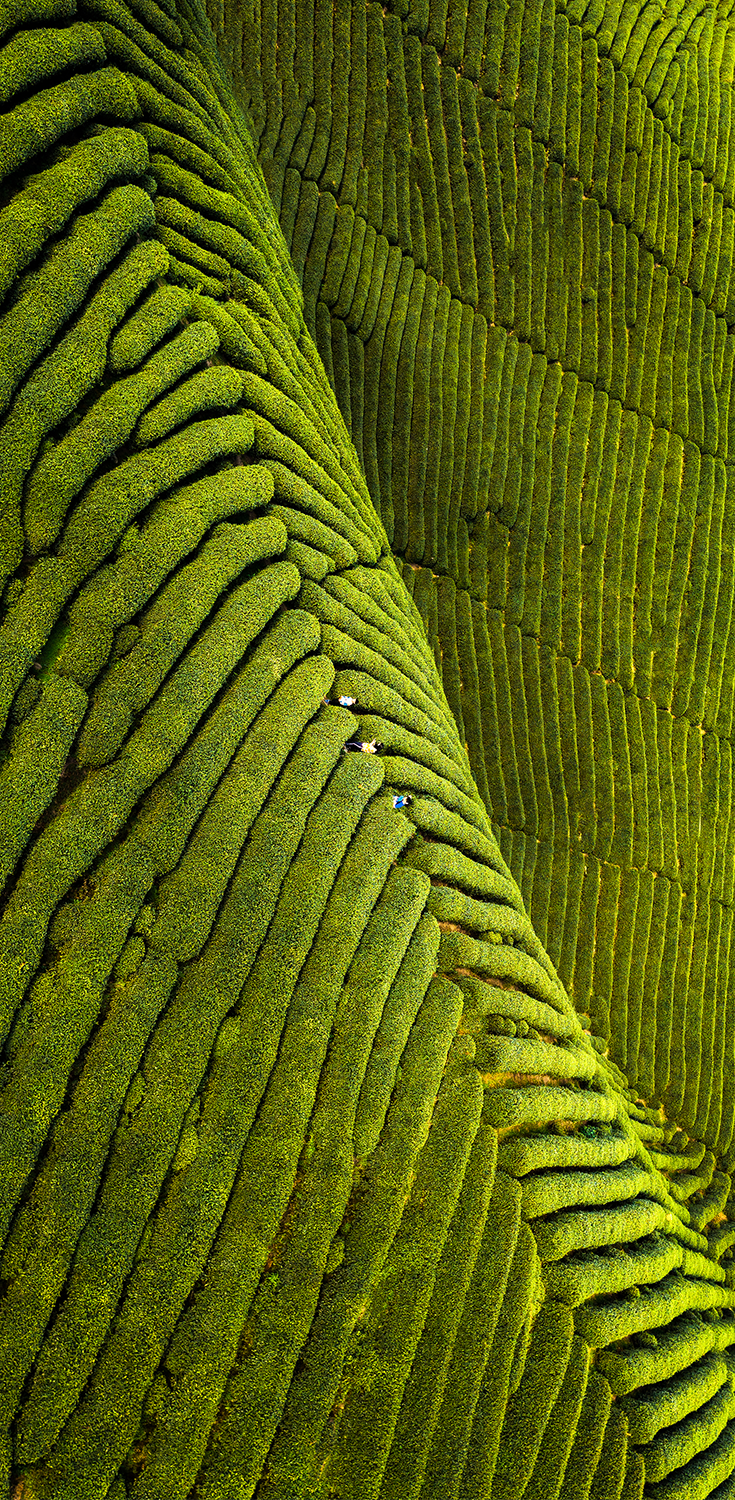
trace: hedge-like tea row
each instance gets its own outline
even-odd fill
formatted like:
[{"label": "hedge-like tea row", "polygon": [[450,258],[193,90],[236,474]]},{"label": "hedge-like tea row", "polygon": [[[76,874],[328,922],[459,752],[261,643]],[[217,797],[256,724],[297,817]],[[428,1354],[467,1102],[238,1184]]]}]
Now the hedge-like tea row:
[{"label": "hedge-like tea row", "polygon": [[[97,285],[72,280],[85,222],[36,253],[29,290],[53,284],[59,262],[73,291],[56,322],[35,327],[34,362],[1,434],[22,511],[29,566],[9,589],[3,664],[11,719],[3,788],[19,811],[8,827],[3,948],[9,1029],[4,1111],[3,1407],[5,1476],[78,1496],[124,1489],[170,1495],[257,1478],[265,1462],[312,1465],[298,1404],[318,1435],[353,1357],[354,1329],[370,1299],[376,1408],[347,1405],[331,1469],[365,1480],[364,1449],[377,1491],[403,1401],[411,1422],[420,1387],[437,1265],[463,1265],[468,1308],[447,1333],[430,1401],[466,1399],[467,1442],[487,1356],[487,1322],[511,1263],[488,1218],[495,1259],[473,1275],[489,1204],[495,1144],[468,1033],[451,1046],[463,1003],[457,984],[431,981],[439,943],[429,870],[448,869],[453,884],[437,886],[438,922],[500,936],[501,969],[537,985],[579,1033],[496,848],[418,619],[394,569],[314,349],[294,325],[289,276],[271,276],[274,236],[261,233],[242,185],[254,169],[205,88],[189,93],[162,12],[161,35],[121,11],[98,34],[128,70],[151,127],[130,167],[158,186],[156,221],[146,186],[120,232],[157,232],[104,277],[114,240],[91,265]],[[413,787],[430,854],[393,869],[413,827],[379,792],[386,773]],[[382,734],[386,758],[342,757],[343,742],[358,730]],[[416,1296],[382,1309],[380,1273],[415,1278]],[[423,1424],[424,1468],[445,1461],[445,1419]],[[359,699],[360,719],[322,703],[338,665],[337,691]],[[319,1372],[301,1388],[290,1381],[306,1339]],[[20,355],[21,296],[0,329]],[[322,1299],[320,1332],[315,1299],[326,1277],[341,1334]],[[234,165],[213,130],[208,111],[234,150]],[[320,1273],[304,1278],[305,1243]]]},{"label": "hedge-like tea row", "polygon": [[[580,660],[592,674],[595,764],[601,806],[583,809],[582,845],[623,872],[610,920],[629,930],[646,924],[628,868],[661,870],[681,885],[684,908],[700,899],[686,828],[700,826],[679,776],[668,777],[669,744],[653,746],[652,706],[674,715],[673,730],[695,743],[700,723],[713,730],[703,827],[709,851],[727,838],[731,699],[728,665],[732,610],[729,457],[732,322],[733,182],[729,151],[733,46],[725,15],[714,24],[699,6],[659,19],[630,5],[580,4],[555,16],[541,5],[514,6],[503,23],[478,7],[471,18],[415,6],[353,8],[348,25],[322,14],[314,31],[300,13],[260,28],[260,58],[239,46],[264,168],[277,203],[282,172],[291,186],[284,228],[302,272],[307,311],[393,546],[411,565],[429,567],[441,580],[435,604],[428,579],[412,588],[424,618],[436,615],[445,690],[469,751],[476,781],[497,826],[534,834],[540,845],[514,840],[512,862],[542,934],[565,888],[564,855],[546,847],[564,840],[567,744],[527,705],[535,740],[525,738],[523,709],[495,682],[502,736],[482,722],[491,704],[481,599],[556,656],[557,673]],[[733,1117],[713,1015],[707,1022],[700,1097],[679,1079],[670,1106],[726,1145]],[[653,1009],[661,972],[653,958],[629,1006],[621,968],[613,977],[620,1063],[638,1055],[642,1008]],[[664,1089],[670,1076],[668,1004],[644,1078]],[[728,972],[729,922],[716,934],[703,911],[699,919],[719,974]],[[562,963],[583,947],[569,915]],[[611,997],[603,980],[594,1023],[604,1031]],[[581,1007],[591,1005],[591,981],[580,971],[573,983]],[[317,78],[323,147],[308,121]],[[568,845],[574,907],[579,878],[573,831]],[[715,880],[729,879],[726,861],[713,857]],[[667,904],[663,886],[656,894],[656,928]],[[506,746],[508,712],[516,745]],[[700,1004],[693,979],[690,1012]]]},{"label": "hedge-like tea row", "polygon": [[[211,140],[169,57],[168,89],[157,92],[163,44],[117,12],[124,30],[105,40],[146,84],[141,92],[169,151],[157,160],[161,231],[124,270],[88,298],[64,348],[52,321],[37,334],[53,343],[24,386],[2,436],[25,507],[30,583],[11,586],[4,661],[12,727],[3,785],[20,816],[9,824],[4,863],[11,891],[4,918],[10,1069],[3,1094],[5,1214],[24,1190],[5,1248],[4,1381],[6,1473],[83,1496],[126,1485],[184,1495],[198,1476],[209,1487],[263,1467],[325,1272],[331,1278],[342,1254],[353,1283],[342,1328],[345,1360],[358,1310],[388,1254],[402,1279],[415,1253],[418,1300],[404,1301],[417,1344],[442,1248],[459,1203],[477,1253],[494,1136],[471,1158],[484,1091],[465,1051],[441,1083],[462,1000],[456,985],[429,986],[437,953],[436,920],[422,917],[431,878],[415,866],[391,870],[412,826],[379,792],[388,763],[340,753],[359,721],[320,702],[335,676],[314,614],[291,607],[304,563],[320,556],[341,582],[312,596],[325,621],[347,626],[373,673],[364,680],[365,733],[400,708],[395,749],[472,821],[490,891],[518,906],[475,792],[428,649],[394,570],[349,572],[358,560],[374,565],[384,542],[323,375],[306,339],[294,340],[287,277],[269,278],[274,239],[256,231],[246,196],[195,155]],[[209,275],[197,297],[153,282],[171,269],[158,244],[180,234],[173,274],[187,284],[187,265],[240,266],[239,301]],[[385,1463],[412,1352],[400,1325],[401,1362],[382,1379]],[[103,391],[84,401],[105,362],[94,363],[95,301],[111,311],[101,349],[132,303],[134,314],[117,334]],[[357,1164],[372,1171],[363,1226],[344,1239]],[[201,123],[189,144],[162,101],[172,96]],[[424,1185],[430,1186],[445,1218],[427,1241]],[[262,1374],[237,1357],[247,1319]],[[33,275],[51,282],[64,251],[59,240]],[[321,1277],[303,1279],[304,1234],[310,1234]],[[480,1325],[497,1289],[496,1279],[473,1292]],[[354,1472],[362,1438],[346,1426],[346,1463]],[[0,330],[16,343],[22,298]],[[66,353],[68,410],[54,401]],[[214,1422],[226,1390],[234,1431]],[[402,1212],[417,1160],[416,1211]],[[277,1134],[283,1165],[275,1178],[269,1161]],[[455,1197],[446,1194],[448,1152],[455,1164]],[[320,1357],[338,1354],[329,1322]],[[362,1028],[363,1069],[357,1067],[355,1027]],[[156,1374],[163,1358],[184,1380]],[[70,235],[69,284],[78,245]],[[195,1288],[207,1265],[207,1296]],[[64,426],[82,400],[81,422]],[[356,1141],[344,1134],[351,1108]]]},{"label": "hedge-like tea row", "polygon": [[[713,1142],[725,1063],[719,970],[724,890],[693,907],[691,960],[664,1027],[652,1032],[642,979],[613,1004],[621,869],[644,887],[634,945],[656,990],[656,921],[709,882],[718,845],[694,829],[718,788],[728,595],[710,592],[726,541],[727,457],[709,398],[727,378],[711,302],[724,271],[701,234],[691,256],[688,403],[670,463],[649,392],[673,326],[653,267],[667,133],[641,125],[647,189],[606,264],[606,215],[622,218],[621,137],[629,95],[587,27],[556,25],[548,6],[511,7],[503,33],[482,3],[393,12],[263,5],[251,102],[265,175],[197,6],[86,0],[77,15],[42,1],[6,19],[3,92],[4,407],[0,459],[7,482],[1,670],[7,723],[0,972],[7,1033],[1,1096],[4,1245],[0,1315],[3,1482],[40,1497],[223,1495],[501,1496],[521,1479],[529,1495],[641,1500],[646,1449],[662,1495],[706,1494],[732,1474],[729,1360],[717,1389],[697,1379],[636,1449],[612,1395],[664,1382],[730,1341],[729,1173],[629,1087],[604,1038],[649,1094],[653,1056],[687,1122]],[[543,944],[568,906],[562,941],[590,968],[595,1026],[583,1030]],[[677,605],[649,675],[636,633],[653,567]],[[211,18],[239,86],[243,20],[224,7]],[[645,523],[658,505],[657,475],[667,475],[673,531],[652,554]],[[617,466],[594,381],[629,447]],[[493,835],[488,805],[523,876],[518,889]],[[611,488],[627,501],[624,526],[602,513]],[[598,326],[589,292],[596,279],[611,292]],[[691,223],[718,211],[703,182]],[[567,140],[555,116],[564,56]],[[525,469],[518,444],[540,427]],[[593,573],[574,578],[583,544]],[[615,756],[620,778],[596,774]]]},{"label": "hedge-like tea row", "polygon": [[[518,880],[537,931],[581,1007],[594,1008],[596,1029],[611,1036],[617,1059],[646,1091],[678,1087],[692,1123],[726,1147],[731,1137],[732,1083],[724,1063],[723,1001],[730,928],[729,916],[731,864],[728,857],[730,742],[676,720],[662,707],[542,648],[491,611],[435,581],[428,570],[403,569],[443,666],[457,650],[460,683],[445,670],[445,690],[465,732],[472,759],[482,753],[491,807],[496,808],[504,854]],[[520,830],[506,840],[501,827],[506,819]],[[480,725],[473,710],[478,698],[484,708]],[[563,925],[553,919],[559,910],[566,912]]]},{"label": "hedge-like tea row", "polygon": [[[707,49],[675,52],[694,13],[678,27],[621,5],[583,7],[554,18],[543,6],[512,7],[503,28],[488,29],[478,111],[463,110],[466,174],[472,191],[476,143],[483,156],[486,239],[476,214],[471,243],[478,269],[487,245],[495,311],[481,310],[503,328],[484,328],[481,479],[453,513],[451,472],[442,468],[441,422],[455,425],[454,458],[464,442],[453,390],[468,389],[456,356],[451,307],[428,297],[433,275],[477,309],[471,275],[457,291],[452,230],[440,240],[436,225],[453,140],[448,102],[443,142],[436,131],[433,48],[439,49],[441,83],[457,66],[466,72],[457,42],[447,42],[447,21],[408,7],[402,71],[393,14],[384,21],[388,72],[409,101],[421,71],[427,107],[410,115],[419,159],[408,170],[408,192],[421,183],[421,221],[411,254],[419,269],[391,304],[397,334],[370,351],[370,329],[349,318],[363,233],[359,228],[354,269],[343,281],[360,219],[356,198],[344,201],[338,250],[324,280],[321,347],[344,410],[350,413],[367,475],[443,673],[445,692],[537,930],[575,995],[643,1090],[669,1102],[697,1130],[725,1147],[732,1136],[732,1096],[725,1045],[729,936],[728,860],[730,711],[727,660],[732,606],[727,498],[731,337],[726,326],[732,256],[732,185],[725,182],[733,45],[720,27],[720,50],[707,75]],[[623,1437],[611,1426],[600,1458],[599,1493],[620,1492],[624,1473],[614,1454]],[[657,1158],[685,1196],[698,1191],[661,1139]],[[413,404],[409,456],[390,401],[410,389]],[[391,227],[385,218],[370,220],[390,262]],[[399,341],[406,379],[393,384],[393,352]],[[642,1471],[633,1465],[624,1492],[641,1493]],[[715,1191],[697,1221],[723,1207]],[[376,419],[375,458],[364,426]],[[398,420],[404,425],[412,403],[404,396]],[[450,919],[460,914],[443,898],[439,909]],[[643,1267],[622,1273],[631,1286]]]}]

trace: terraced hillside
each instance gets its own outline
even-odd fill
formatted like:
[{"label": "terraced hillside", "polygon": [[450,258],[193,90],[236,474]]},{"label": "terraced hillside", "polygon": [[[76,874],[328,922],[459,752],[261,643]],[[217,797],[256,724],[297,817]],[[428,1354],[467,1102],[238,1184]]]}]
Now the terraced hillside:
[{"label": "terraced hillside", "polygon": [[729,144],[734,38],[726,10],[632,4],[489,6],[227,6],[209,16],[188,0],[0,0],[0,456],[2,507],[0,1004],[4,1039],[0,1104],[0,1468],[11,1500],[328,1500],[735,1500],[734,1023],[730,985],[733,512],[729,442],[734,217]]},{"label": "terraced hillside", "polygon": [[[724,1153],[733,1139],[733,1067],[726,1068],[722,1042],[733,1016],[729,985],[732,898],[733,528],[731,422],[735,160],[731,143],[734,36],[728,6],[603,4],[415,5],[332,8],[232,6],[230,53],[244,61],[240,87],[250,105],[262,164],[305,295],[305,312],[363,465],[367,483],[424,622],[476,780],[536,928],[567,987],[635,1084]],[[261,52],[240,42],[240,28],[261,38]]]}]

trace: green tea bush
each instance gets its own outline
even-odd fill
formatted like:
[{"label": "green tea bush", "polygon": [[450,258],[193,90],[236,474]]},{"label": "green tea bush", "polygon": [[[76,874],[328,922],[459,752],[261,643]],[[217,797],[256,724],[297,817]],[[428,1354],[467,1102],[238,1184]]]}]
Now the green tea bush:
[{"label": "green tea bush", "polygon": [[730,1500],[734,1481],[731,966],[732,508],[730,503],[733,209],[731,20],[705,4],[663,12],[631,1],[406,0],[333,6],[190,0],[25,0],[0,7],[1,688],[0,1167],[4,1246],[0,1268],[0,1473],[12,1500],[359,1497],[404,1500],[501,1500],[517,1488],[534,1500]]}]

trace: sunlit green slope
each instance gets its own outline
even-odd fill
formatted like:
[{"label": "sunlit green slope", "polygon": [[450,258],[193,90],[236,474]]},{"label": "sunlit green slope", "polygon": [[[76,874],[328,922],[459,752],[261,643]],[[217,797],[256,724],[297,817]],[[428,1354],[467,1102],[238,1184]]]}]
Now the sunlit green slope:
[{"label": "sunlit green slope", "polygon": [[416,4],[389,5],[317,6],[231,6],[222,42],[237,60],[240,34],[260,37],[260,50],[243,41],[240,91],[251,106],[261,161],[304,292],[306,313],[409,589],[420,609],[476,779],[534,923],[580,1012],[588,1012],[632,1082],[722,1153],[733,1142],[735,1073],[731,1037],[733,570],[732,388],[734,299],[733,29],[728,6],[604,3]]},{"label": "sunlit green slope", "polygon": [[[625,769],[608,724],[613,702],[639,702],[640,723],[685,724],[684,710],[731,680],[714,621],[726,615],[727,449],[649,408],[650,375],[622,392],[581,357],[605,360],[603,280],[591,263],[578,298],[566,254],[586,255],[583,164],[556,153],[562,220],[549,222],[546,315],[530,259],[552,108],[561,106],[572,143],[590,129],[592,21],[560,17],[559,44],[532,45],[548,11],[439,16],[352,9],[328,9],[206,16],[187,2],[15,0],[0,12],[0,454],[3,552],[0,991],[4,1044],[0,1113],[2,1482],[14,1500],[175,1500],[420,1499],[682,1500],[735,1497],[735,1223],[729,1223],[733,1028],[726,1007],[727,888],[701,864],[694,760],[668,779],[663,751],[628,796],[648,852],[621,844]],[[681,712],[617,668],[645,653],[630,578],[673,611],[659,649],[690,694]],[[654,501],[654,430],[698,471]],[[640,935],[636,912],[665,887],[671,951]],[[684,951],[690,906],[709,940],[701,995]],[[666,815],[700,855],[699,887],[676,865]],[[638,472],[659,524],[653,551],[634,515]],[[495,836],[514,866],[527,848],[534,930]],[[620,934],[630,922],[639,989],[621,981]],[[575,836],[540,822],[545,804],[596,834]],[[579,654],[584,618],[616,668]],[[648,323],[618,328],[618,374]],[[725,307],[718,313],[721,405],[727,398]],[[655,1080],[638,1067],[639,1032],[656,1060]],[[586,762],[576,693],[591,701]],[[707,724],[723,765],[729,726]],[[699,326],[683,291],[682,339]],[[717,866],[729,870],[724,812]],[[659,807],[661,863],[649,855]],[[517,42],[528,80],[516,95]],[[414,117],[422,81],[427,126]]]}]

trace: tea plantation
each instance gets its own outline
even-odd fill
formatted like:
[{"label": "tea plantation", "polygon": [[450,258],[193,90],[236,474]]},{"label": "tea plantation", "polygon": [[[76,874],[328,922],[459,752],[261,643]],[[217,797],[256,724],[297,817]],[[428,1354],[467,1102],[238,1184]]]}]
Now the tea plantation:
[{"label": "tea plantation", "polygon": [[74,0],[0,0],[0,1026],[0,1494],[23,1500],[735,1500],[735,395],[735,17],[725,0],[208,0]]}]

